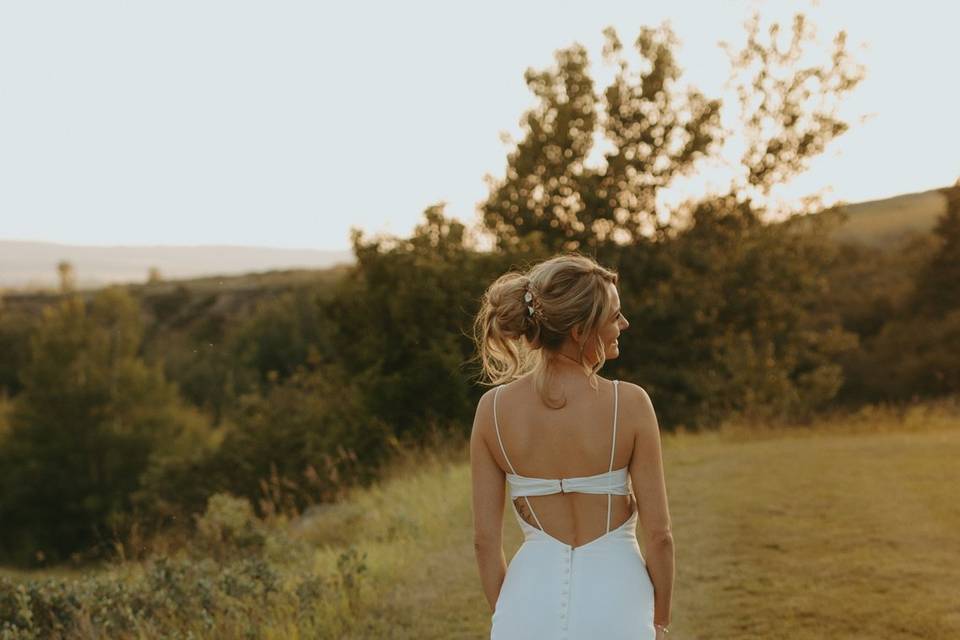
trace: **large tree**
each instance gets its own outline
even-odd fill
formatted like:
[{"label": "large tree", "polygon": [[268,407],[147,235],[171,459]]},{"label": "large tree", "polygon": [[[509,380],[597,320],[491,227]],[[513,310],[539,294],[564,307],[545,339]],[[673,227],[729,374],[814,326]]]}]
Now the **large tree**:
[{"label": "large tree", "polygon": [[390,425],[398,436],[422,436],[432,425],[469,420],[475,398],[464,363],[474,349],[468,334],[470,314],[474,312],[485,283],[503,263],[502,255],[482,255],[477,251],[465,225],[444,215],[442,203],[425,209],[424,220],[410,238],[380,237],[365,238],[359,230],[353,231],[353,245],[357,260],[356,268],[341,284],[328,309],[340,329],[334,337],[336,351],[348,374],[358,383],[373,414]]},{"label": "large tree", "polygon": [[936,252],[918,274],[913,302],[915,309],[926,316],[941,316],[951,311],[960,310],[960,180],[956,186],[941,190],[947,200],[947,208],[938,220],[934,232],[938,245]]},{"label": "large tree", "polygon": [[179,446],[190,447],[188,429],[199,426],[179,405],[175,387],[165,380],[159,366],[148,366],[138,355],[143,333],[138,304],[121,288],[112,287],[100,292],[88,305],[80,296],[71,296],[43,311],[43,316],[30,339],[30,359],[21,374],[22,392],[16,397],[8,434],[0,446],[0,556],[16,561],[57,560],[98,543],[109,543],[115,528],[131,508],[131,497],[154,458]]},{"label": "large tree", "polygon": [[[538,104],[522,116],[523,137],[509,154],[503,178],[486,177],[491,192],[482,206],[483,224],[503,250],[536,244],[548,251],[575,250],[602,255],[609,244],[631,244],[677,222],[675,212],[658,210],[657,194],[694,169],[700,159],[722,156],[726,130],[739,131],[743,150],[739,172],[729,187],[741,199],[765,196],[771,188],[805,169],[810,158],[822,152],[831,140],[845,131],[848,125],[837,115],[838,104],[860,81],[863,71],[847,54],[845,33],[837,33],[828,62],[802,65],[815,37],[810,24],[799,14],[784,45],[781,24],[774,22],[764,31],[758,16],[747,23],[747,38],[742,50],[727,49],[731,59],[731,82],[740,100],[740,123],[732,127],[721,122],[721,99],[708,97],[695,88],[680,86],[682,74],[675,57],[676,37],[668,26],[643,27],[633,44],[642,66],[632,72],[615,29],[605,29],[604,60],[617,66],[615,77],[599,99],[595,91],[586,50],[579,43],[557,51],[555,68],[526,71],[525,79]],[[613,145],[598,168],[586,163],[598,132]]]},{"label": "large tree", "polygon": [[[522,122],[526,135],[509,155],[506,176],[498,180],[487,177],[491,192],[482,209],[484,225],[493,232],[500,249],[514,250],[532,235],[547,250],[576,250],[594,252],[601,243],[635,240],[656,225],[656,197],[659,190],[690,169],[720,136],[719,101],[706,99],[698,90],[677,88],[680,71],[674,57],[675,37],[668,27],[643,28],[634,45],[648,67],[634,75],[623,56],[622,45],[614,29],[606,29],[605,57],[620,67],[614,80],[604,92],[604,117],[597,115],[599,101],[588,71],[588,53],[579,43],[556,52],[557,68],[540,71],[528,70],[524,78],[540,103],[523,116]],[[605,156],[605,166],[596,169],[585,164],[593,145],[598,123],[614,147]]]},{"label": "large tree", "polygon": [[748,20],[746,44],[738,51],[726,45],[731,61],[731,80],[736,89],[740,107],[740,126],[744,148],[741,159],[745,179],[734,182],[733,188],[753,197],[765,195],[777,185],[785,183],[808,167],[810,159],[822,153],[830,141],[847,131],[848,125],[838,114],[840,103],[864,78],[864,68],[851,57],[846,47],[847,35],[843,30],[835,34],[827,62],[810,61],[811,46],[815,41],[814,26],[801,14],[796,14],[785,42],[781,23],[773,22],[764,29],[758,13]]}]

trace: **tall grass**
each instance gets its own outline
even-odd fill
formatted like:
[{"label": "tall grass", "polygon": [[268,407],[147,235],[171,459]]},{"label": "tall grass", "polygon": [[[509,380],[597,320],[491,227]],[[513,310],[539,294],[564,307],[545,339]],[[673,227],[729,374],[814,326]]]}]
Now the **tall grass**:
[{"label": "tall grass", "polygon": [[[908,407],[878,406],[832,415],[802,427],[727,424],[715,432],[664,434],[664,457],[678,552],[673,632],[683,638],[960,638],[955,592],[960,580],[960,515],[953,492],[960,482],[960,404],[953,399]],[[0,578],[0,638],[481,638],[489,635],[489,611],[480,589],[472,546],[469,463],[465,434],[437,432],[425,446],[395,445],[393,460],[380,481],[369,487],[345,489],[342,502],[316,506],[293,518],[256,519],[245,502],[223,495],[211,501],[191,540],[180,549],[142,561],[119,562],[83,575],[35,576],[19,574]],[[522,541],[519,527],[505,517],[504,539],[508,560]]]},{"label": "tall grass", "polygon": [[113,562],[87,573],[67,567],[38,572],[0,571],[0,639],[78,638],[345,638],[365,627],[372,608],[378,607],[383,586],[394,583],[409,563],[428,551],[425,542],[446,532],[437,524],[442,521],[450,503],[430,498],[433,484],[447,476],[454,487],[462,481],[450,462],[466,452],[464,435],[437,431],[424,443],[415,447],[394,441],[394,456],[381,481],[369,488],[344,488],[345,499],[335,504],[318,505],[292,518],[283,511],[266,520],[256,518],[248,501],[222,494],[211,497],[206,512],[196,520],[191,538],[184,538],[182,529],[170,533],[171,540],[151,540],[151,548],[166,550],[143,561]]}]

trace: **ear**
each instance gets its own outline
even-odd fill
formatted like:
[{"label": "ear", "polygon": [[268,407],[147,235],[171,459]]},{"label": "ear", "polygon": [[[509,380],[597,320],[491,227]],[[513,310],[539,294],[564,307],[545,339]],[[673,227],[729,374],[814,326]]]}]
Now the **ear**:
[{"label": "ear", "polygon": [[576,343],[580,344],[582,341],[582,332],[580,326],[574,326],[571,330],[571,336]]}]

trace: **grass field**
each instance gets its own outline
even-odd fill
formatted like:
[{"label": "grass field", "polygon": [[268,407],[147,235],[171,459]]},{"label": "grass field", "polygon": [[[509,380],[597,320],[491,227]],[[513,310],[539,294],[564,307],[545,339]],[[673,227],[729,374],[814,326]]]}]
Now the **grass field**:
[{"label": "grass field", "polygon": [[[722,433],[666,437],[664,447],[677,556],[673,636],[679,638],[788,638],[794,640],[830,638],[960,638],[960,419],[939,417],[919,411],[894,424],[871,411],[848,423],[801,432],[727,430]],[[396,481],[374,503],[406,503],[416,513],[430,512],[431,531],[396,554],[409,559],[387,585],[380,585],[373,611],[378,621],[357,632],[357,638],[480,638],[488,635],[489,613],[479,585],[472,548],[468,465],[439,465]],[[505,549],[509,561],[522,539],[510,512],[505,519]]]},{"label": "grass field", "polygon": [[[735,639],[892,638],[960,639],[960,413],[955,403],[947,409],[916,408],[902,415],[870,408],[850,418],[794,430],[726,428],[716,433],[665,435],[664,454],[676,545],[677,566],[672,637],[683,639]],[[354,491],[348,500],[301,521],[290,533],[308,552],[281,572],[330,572],[340,551],[349,547],[361,555],[364,566],[349,607],[335,608],[336,624],[316,620],[306,629],[286,607],[247,607],[239,617],[231,611],[221,630],[247,628],[263,638],[451,639],[488,637],[490,614],[479,584],[473,552],[469,470],[465,447],[448,447],[426,453],[409,452],[376,487]],[[519,528],[508,510],[505,519],[505,550],[508,562],[521,542]],[[173,627],[132,637],[185,637],[193,622],[170,620]],[[92,630],[75,637],[111,637]]]}]

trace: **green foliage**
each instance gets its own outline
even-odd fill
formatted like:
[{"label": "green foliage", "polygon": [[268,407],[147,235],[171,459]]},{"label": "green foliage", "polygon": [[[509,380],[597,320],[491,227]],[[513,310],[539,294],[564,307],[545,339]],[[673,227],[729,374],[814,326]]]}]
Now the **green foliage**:
[{"label": "green foliage", "polygon": [[910,310],[901,307],[913,288],[916,273],[932,252],[931,238],[923,237],[904,242],[888,252],[874,247],[841,243],[833,260],[825,266],[824,275],[831,284],[824,301],[824,307],[832,311],[839,318],[846,329],[856,333],[864,340],[874,336],[887,322]]},{"label": "green foliage", "polygon": [[539,72],[528,70],[524,78],[540,103],[522,117],[526,135],[509,155],[506,176],[501,180],[487,179],[492,193],[482,207],[484,225],[495,235],[498,248],[512,251],[523,250],[534,236],[548,252],[575,250],[593,253],[604,243],[638,240],[655,221],[656,192],[690,169],[696,160],[706,154],[720,137],[719,101],[707,99],[696,90],[681,91],[675,87],[681,73],[672,53],[677,40],[668,26],[657,28],[643,27],[634,45],[647,68],[633,76],[621,54],[622,46],[613,28],[606,29],[605,57],[620,67],[615,79],[604,92],[606,117],[600,122],[604,134],[614,143],[614,150],[605,154],[606,165],[599,170],[585,165],[599,120],[593,82],[587,71],[588,59],[584,46],[577,44],[556,53],[556,68]]},{"label": "green foliage", "polygon": [[225,557],[241,553],[258,553],[266,543],[266,529],[256,517],[248,500],[223,493],[217,493],[209,497],[205,512],[196,518],[196,538],[193,545],[201,555],[221,560]]},{"label": "green foliage", "polygon": [[[728,128],[721,123],[721,100],[706,97],[695,88],[679,89],[681,71],[673,55],[678,41],[668,25],[641,28],[634,45],[642,67],[632,73],[623,55],[623,47],[613,27],[605,30],[604,59],[618,68],[614,81],[603,91],[604,118],[597,116],[597,103],[584,46],[577,44],[556,53],[556,67],[538,72],[529,69],[524,77],[539,103],[522,117],[525,135],[508,156],[506,173],[502,179],[487,178],[491,193],[482,208],[484,226],[495,236],[498,248],[510,251],[536,244],[551,252],[574,250],[605,257],[610,245],[635,243],[676,223],[659,221],[658,193],[695,168],[699,160],[720,155]],[[747,43],[741,51],[731,51],[731,81],[737,88],[741,104],[741,131],[745,149],[742,160],[745,176],[733,180],[730,192],[757,197],[806,168],[809,159],[823,151],[828,143],[846,130],[847,125],[836,115],[837,105],[860,81],[864,72],[847,53],[845,33],[837,33],[829,61],[821,65],[799,66],[813,40],[812,26],[799,13],[794,20],[792,37],[785,48],[779,43],[780,24],[770,24],[767,40],[761,36],[758,16],[748,24]],[[613,146],[598,169],[585,165],[598,125]]]},{"label": "green foliage", "polygon": [[57,306],[45,309],[42,320],[30,340],[30,360],[20,376],[23,387],[10,417],[10,431],[0,451],[0,519],[5,523],[0,533],[0,556],[21,561],[37,559],[61,560],[70,554],[106,541],[130,506],[130,498],[152,458],[184,437],[175,389],[165,381],[159,367],[146,365],[137,355],[142,335],[139,306],[121,288],[109,288],[99,293],[88,306],[78,297],[69,297]]},{"label": "green foliage", "polygon": [[241,397],[222,445],[207,469],[217,484],[253,501],[264,515],[270,511],[293,512],[317,500],[335,499],[346,485],[370,481],[387,451],[387,429],[363,404],[358,392],[341,373],[329,367],[312,370],[300,367],[286,380],[273,385],[263,394],[256,392]]},{"label": "green foliage", "polygon": [[9,414],[12,408],[13,402],[4,394],[0,394],[0,448],[3,448],[3,443],[9,431]]},{"label": "green foliage", "polygon": [[0,360],[0,393],[11,395],[18,394],[22,386],[19,377],[19,373],[25,365],[29,358],[29,335],[35,322],[28,314],[12,309],[3,307],[0,300]]},{"label": "green foliage", "polygon": [[477,394],[464,367],[474,349],[468,330],[486,282],[505,263],[502,255],[482,254],[473,249],[461,223],[444,217],[441,205],[425,211],[425,220],[409,239],[375,238],[366,243],[359,231],[352,235],[358,267],[342,284],[330,305],[330,313],[339,320],[335,344],[348,379],[356,380],[364,396],[364,404],[400,437],[420,438],[434,425],[469,421]]},{"label": "green foliage", "polygon": [[162,364],[166,377],[176,384],[179,393],[186,401],[210,415],[215,426],[220,424],[228,410],[242,393],[257,386],[257,374],[240,362],[229,342],[229,334],[210,339],[203,340],[187,335],[172,334],[164,337],[163,342],[156,345],[162,349],[162,353],[152,356],[153,361]]},{"label": "green foliage", "polygon": [[917,312],[927,317],[941,317],[946,313],[960,309],[960,185],[943,190],[948,199],[948,208],[938,220],[934,230],[934,234],[939,244],[938,248],[918,275],[913,300],[913,304]]},{"label": "green foliage", "polygon": [[191,289],[181,284],[177,284],[174,288],[143,297],[144,307],[152,313],[158,324],[172,324],[179,320],[184,309],[188,307],[195,295]]},{"label": "green foliage", "polygon": [[327,289],[305,288],[301,287],[268,300],[260,301],[249,318],[228,336],[228,350],[234,355],[231,359],[234,366],[242,366],[258,373],[261,388],[265,387],[271,375],[283,381],[298,367],[332,360],[330,335],[334,330],[324,308],[330,298]]},{"label": "green foliage", "polygon": [[158,294],[144,297],[144,304],[155,311],[158,327],[166,316],[171,326],[157,333],[149,346],[152,356],[163,363],[168,377],[176,382],[184,398],[212,415],[214,423],[218,426],[243,394],[266,389],[274,380],[287,378],[297,366],[312,366],[323,361],[331,361],[331,321],[325,311],[331,285],[324,279],[312,284],[299,283],[288,289],[258,291],[249,301],[228,288],[216,295],[209,294],[210,306],[224,309],[220,317],[202,322],[198,320],[212,312],[198,307],[193,294],[178,296],[184,302],[173,311],[162,311],[167,303],[167,296]]},{"label": "green foliage", "polygon": [[713,425],[734,414],[758,418],[804,419],[831,399],[842,381],[836,357],[855,346],[857,341],[826,314],[821,300],[830,287],[820,268],[830,260],[834,249],[826,238],[830,226],[807,224],[801,217],[782,224],[764,224],[750,204],[731,197],[696,204],[691,214],[692,224],[667,242],[624,248],[619,263],[623,306],[631,324],[622,343],[630,345],[614,363],[615,373],[640,381],[652,395],[665,429]]},{"label": "green foliage", "polygon": [[168,637],[284,637],[294,633],[313,638],[339,638],[362,617],[368,568],[366,552],[349,545],[334,551],[328,562],[315,547],[291,536],[287,522],[267,522],[255,517],[249,501],[226,494],[216,494],[209,499],[205,512],[196,518],[197,531],[181,554],[155,556],[146,562],[112,564],[74,579],[41,578],[16,581],[0,576],[0,639]]},{"label": "green foliage", "polygon": [[861,398],[878,398],[888,401],[912,401],[918,398],[933,398],[956,393],[960,386],[960,308],[939,317],[916,316],[894,319],[884,325],[877,335],[867,342],[864,350],[855,354],[844,364],[849,372],[851,391]]},{"label": "green foliage", "polygon": [[178,524],[187,522],[191,513],[202,511],[209,496],[219,488],[211,471],[211,463],[224,437],[224,428],[211,429],[208,417],[194,407],[180,406],[172,410],[172,415],[181,428],[178,435],[154,449],[146,467],[140,475],[138,486],[130,493],[128,510],[114,517],[117,527],[117,534],[111,542],[115,550],[123,557],[142,558],[148,550],[144,540]]},{"label": "green foliage", "polygon": [[847,130],[849,126],[836,115],[839,103],[864,78],[864,68],[851,58],[846,48],[846,33],[842,30],[835,35],[830,61],[823,65],[802,65],[808,47],[814,40],[814,26],[801,14],[795,15],[787,46],[781,46],[781,24],[774,22],[768,26],[766,34],[762,34],[759,14],[754,14],[747,26],[747,43],[739,52],[728,50],[733,66],[733,78],[739,97],[746,144],[741,160],[747,174],[746,183],[760,194],[765,194],[775,185],[784,183],[807,168],[810,159],[823,152],[827,144]]},{"label": "green foliage", "polygon": [[[0,638],[14,640],[37,640],[58,637],[169,637],[176,629],[184,637],[262,637],[258,629],[274,615],[290,614],[307,637],[335,637],[337,601],[347,599],[338,574],[318,575],[305,571],[288,571],[281,581],[280,568],[259,557],[255,556],[222,565],[206,560],[160,558],[148,564],[142,576],[129,579],[93,576],[72,581],[52,579],[15,584],[9,578],[0,578]],[[347,617],[350,613],[344,608],[340,615]]]},{"label": "green foliage", "polygon": [[960,371],[955,363],[960,362],[960,326],[957,321],[960,310],[960,222],[960,188],[944,189],[949,208],[939,217],[932,237],[908,238],[889,252],[846,247],[847,258],[830,274],[838,286],[838,307],[846,325],[857,331],[862,338],[862,348],[841,359],[845,380],[840,400],[850,404],[883,401],[909,401],[955,393],[960,386]]}]

